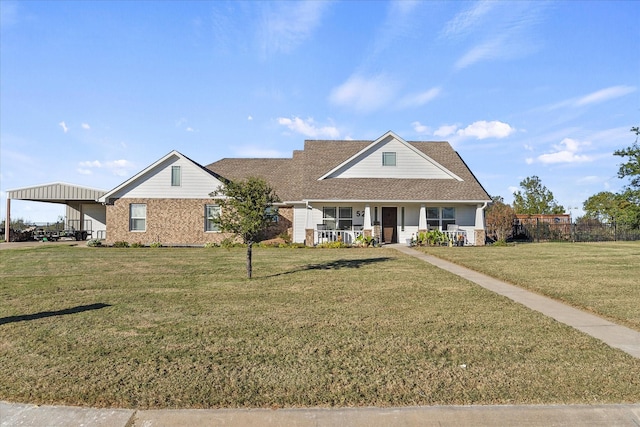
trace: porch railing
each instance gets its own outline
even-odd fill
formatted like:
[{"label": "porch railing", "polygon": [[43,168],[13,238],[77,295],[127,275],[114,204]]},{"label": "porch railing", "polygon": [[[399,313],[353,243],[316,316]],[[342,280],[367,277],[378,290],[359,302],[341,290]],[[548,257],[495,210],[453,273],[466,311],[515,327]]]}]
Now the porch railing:
[{"label": "porch railing", "polygon": [[363,230],[314,230],[314,240],[315,244],[318,244],[334,242],[342,242],[346,244],[353,244],[359,236],[363,234]]}]

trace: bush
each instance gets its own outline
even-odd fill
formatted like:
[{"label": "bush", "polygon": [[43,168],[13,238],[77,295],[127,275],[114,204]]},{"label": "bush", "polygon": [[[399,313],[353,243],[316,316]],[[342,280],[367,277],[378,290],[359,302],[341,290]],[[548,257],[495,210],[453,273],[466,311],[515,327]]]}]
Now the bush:
[{"label": "bush", "polygon": [[351,246],[341,241],[335,241],[333,242],[328,242],[317,245],[318,248],[329,248],[334,249],[343,248],[347,248]]},{"label": "bush", "polygon": [[133,243],[132,243],[130,247],[135,248],[142,248],[145,246],[140,242],[135,242]]},{"label": "bush", "polygon": [[101,240],[97,239],[92,239],[88,241],[87,241],[86,245],[89,247],[98,247],[102,246],[102,244]]},{"label": "bush", "polygon": [[159,248],[163,246],[160,242],[154,242],[149,245],[152,248]]},{"label": "bush", "polygon": [[204,244],[205,249],[206,248],[215,248],[220,247],[220,244],[219,244],[215,242],[208,242]]},{"label": "bush", "polygon": [[118,242],[114,242],[113,247],[116,248],[126,248],[130,247],[129,243],[125,241],[116,241]]}]

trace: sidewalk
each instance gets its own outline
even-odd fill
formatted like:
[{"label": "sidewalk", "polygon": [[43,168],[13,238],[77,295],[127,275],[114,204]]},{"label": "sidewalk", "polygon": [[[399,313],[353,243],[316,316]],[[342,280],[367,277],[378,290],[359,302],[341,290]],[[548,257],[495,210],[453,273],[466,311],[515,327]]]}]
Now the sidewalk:
[{"label": "sidewalk", "polygon": [[640,404],[626,405],[529,405],[507,406],[444,406],[388,408],[338,408],[280,409],[160,410],[146,410],[142,411],[111,409],[100,409],[0,403],[0,426],[49,427],[87,426],[98,427],[164,427],[191,426],[195,427],[216,426],[242,427],[246,426],[285,427],[330,426],[351,427],[416,426],[431,427],[476,426],[480,427],[507,426],[537,427],[548,426],[562,427],[577,426],[637,427],[640,423]]},{"label": "sidewalk", "polygon": [[610,346],[621,350],[636,358],[640,358],[640,332],[616,324],[594,315],[569,306],[547,297],[534,293],[483,274],[399,244],[388,246],[403,253],[417,258],[464,278],[498,294],[505,296],[525,306],[581,331],[604,342]]}]

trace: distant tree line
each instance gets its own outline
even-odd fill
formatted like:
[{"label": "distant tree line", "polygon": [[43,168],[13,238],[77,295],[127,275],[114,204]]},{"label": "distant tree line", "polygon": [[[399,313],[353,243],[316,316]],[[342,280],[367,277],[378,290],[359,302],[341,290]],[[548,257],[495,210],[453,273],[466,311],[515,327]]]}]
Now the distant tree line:
[{"label": "distant tree line", "polygon": [[[576,224],[587,224],[596,225],[601,224],[614,225],[627,229],[640,229],[640,147],[638,140],[640,133],[640,127],[634,127],[630,129],[635,135],[635,142],[627,148],[614,151],[614,155],[623,158],[623,162],[619,167],[617,176],[621,179],[630,178],[629,183],[619,193],[607,192],[600,192],[588,198],[583,204],[585,215],[576,219]],[[486,221],[488,236],[494,239],[503,241],[511,237],[517,214],[533,215],[548,214],[555,215],[565,213],[565,208],[556,201],[551,191],[544,186],[538,176],[530,176],[520,182],[520,189],[513,193],[513,205],[506,204],[501,196],[494,196],[491,203],[486,212]]]}]

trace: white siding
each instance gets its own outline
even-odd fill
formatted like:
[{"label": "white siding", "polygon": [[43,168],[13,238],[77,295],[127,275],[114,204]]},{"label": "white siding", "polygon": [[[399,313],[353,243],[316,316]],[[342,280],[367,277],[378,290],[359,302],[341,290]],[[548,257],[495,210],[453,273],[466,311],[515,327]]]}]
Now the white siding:
[{"label": "white siding", "polygon": [[[388,140],[376,146],[371,150],[364,153],[358,158],[354,159],[352,163],[337,171],[330,176],[333,178],[404,178],[409,179],[413,178],[430,179],[453,179],[453,177],[440,168],[438,164],[424,157],[405,144],[393,138],[389,138]],[[382,166],[382,152],[396,152],[396,166]]]},{"label": "white siding", "polygon": [[306,230],[307,210],[305,205],[294,206],[293,227],[293,234],[292,238],[295,243],[304,243],[306,236]]},{"label": "white siding", "polygon": [[91,225],[93,233],[93,238],[96,238],[98,235],[98,231],[106,231],[106,211],[105,206],[101,205],[93,204],[83,204],[83,211],[85,220],[91,220]]},{"label": "white siding", "polygon": [[[210,193],[216,190],[222,184],[219,180],[188,160],[177,156],[172,156],[165,161],[143,176],[123,188],[111,197],[116,198],[173,198],[177,199],[181,198],[186,199],[208,198]],[[171,166],[181,166],[181,186],[171,186]]]}]

